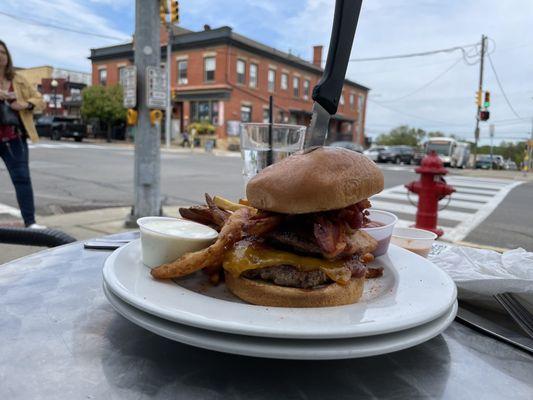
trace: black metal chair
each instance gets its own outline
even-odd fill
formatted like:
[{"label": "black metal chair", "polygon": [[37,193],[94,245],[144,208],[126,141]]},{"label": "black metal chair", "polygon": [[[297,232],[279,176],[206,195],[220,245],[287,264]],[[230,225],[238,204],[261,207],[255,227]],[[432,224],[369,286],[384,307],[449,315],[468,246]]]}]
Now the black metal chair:
[{"label": "black metal chair", "polygon": [[0,243],[31,246],[50,247],[54,247],[75,242],[75,238],[59,230],[51,229],[32,229],[17,227],[4,227],[0,227]]}]

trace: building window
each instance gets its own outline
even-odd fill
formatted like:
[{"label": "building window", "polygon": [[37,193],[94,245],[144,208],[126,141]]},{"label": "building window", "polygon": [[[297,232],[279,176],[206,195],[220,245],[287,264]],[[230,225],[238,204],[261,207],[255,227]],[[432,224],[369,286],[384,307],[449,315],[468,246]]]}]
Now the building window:
[{"label": "building window", "polygon": [[279,111],[278,118],[278,122],[281,123],[286,123],[287,121],[286,115],[284,111]]},{"label": "building window", "polygon": [[287,90],[288,88],[288,74],[284,73],[282,73],[281,78],[281,89],[283,90]]},{"label": "building window", "polygon": [[299,89],[300,83],[300,78],[296,77],[293,77],[293,93],[294,97],[299,97],[300,95],[300,87]]},{"label": "building window", "polygon": [[354,109],[355,101],[355,95],[352,93],[350,93],[349,100],[350,108],[353,109]]},{"label": "building window", "polygon": [[103,68],[101,70],[100,68],[98,72],[99,76],[99,84],[103,86],[106,86],[107,82],[107,69]]},{"label": "building window", "polygon": [[219,124],[219,101],[190,101],[190,118],[191,122],[208,122],[216,126]]},{"label": "building window", "polygon": [[249,83],[250,87],[256,88],[257,86],[257,76],[258,68],[257,64],[250,64],[249,73]]},{"label": "building window", "polygon": [[342,92],[340,96],[339,102],[341,106],[344,105],[345,101],[344,99],[344,95]]},{"label": "building window", "polygon": [[304,98],[306,100],[310,99],[309,98],[310,92],[310,81],[308,80],[304,80],[303,84]]},{"label": "building window", "polygon": [[269,69],[268,72],[268,91],[270,92],[274,92],[275,88],[276,72],[275,70],[271,69]]},{"label": "building window", "polygon": [[245,75],[246,65],[245,61],[241,60],[237,60],[236,68],[237,74],[237,83],[242,84],[246,83],[245,82]]},{"label": "building window", "polygon": [[125,66],[121,66],[117,68],[119,69],[118,70],[119,84],[123,85],[124,84],[125,76],[126,67]]},{"label": "building window", "polygon": [[216,80],[215,79],[216,61],[215,57],[208,57],[204,58],[204,81],[208,82]]},{"label": "building window", "polygon": [[252,118],[252,107],[248,105],[242,105],[241,108],[241,122],[251,122]]},{"label": "building window", "polygon": [[263,123],[269,123],[269,110],[268,108],[264,108],[263,111]]},{"label": "building window", "polygon": [[182,61],[178,61],[178,84],[184,84],[184,85],[188,84],[187,72],[188,66],[188,61],[186,60],[180,60]]}]

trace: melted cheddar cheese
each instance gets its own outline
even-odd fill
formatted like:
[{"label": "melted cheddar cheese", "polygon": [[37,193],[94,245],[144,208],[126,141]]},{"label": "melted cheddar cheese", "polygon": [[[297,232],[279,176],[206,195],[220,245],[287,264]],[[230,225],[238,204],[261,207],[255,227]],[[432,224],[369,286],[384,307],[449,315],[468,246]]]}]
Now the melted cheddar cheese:
[{"label": "melted cheddar cheese", "polygon": [[283,265],[289,265],[294,267],[301,271],[322,270],[331,279],[339,283],[345,283],[350,279],[351,274],[343,261],[332,261],[310,257],[301,256],[291,253],[262,247],[246,246],[237,246],[232,250],[226,253],[223,263],[223,268],[234,276],[237,277],[247,270]]}]

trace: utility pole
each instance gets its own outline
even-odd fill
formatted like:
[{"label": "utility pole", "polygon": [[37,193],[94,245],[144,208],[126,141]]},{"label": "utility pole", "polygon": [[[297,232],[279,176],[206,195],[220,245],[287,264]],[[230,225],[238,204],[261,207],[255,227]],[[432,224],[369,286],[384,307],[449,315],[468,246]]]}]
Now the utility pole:
[{"label": "utility pole", "polygon": [[150,118],[150,110],[148,106],[147,67],[155,67],[160,68],[161,55],[160,44],[160,31],[159,2],[154,0],[136,0],[134,54],[134,60],[137,72],[138,120],[135,143],[134,182],[134,206],[128,220],[126,222],[126,226],[136,226],[136,219],[140,217],[161,215],[160,176],[160,127],[158,123],[152,124]]},{"label": "utility pole", "polygon": [[[172,27],[172,18],[170,18],[170,22],[167,23],[167,36],[168,38],[166,52],[166,63],[167,85],[167,105],[165,115],[165,144],[166,148],[170,147],[171,132],[172,112],[172,107],[171,88],[172,84],[171,79],[171,67],[172,63],[171,60],[173,32]],[[167,1],[167,10],[171,9],[171,0],[160,0],[163,1]]]},{"label": "utility pole", "polygon": [[[486,36],[482,35],[481,43],[480,66],[479,85],[478,89],[478,93],[482,94],[483,90],[483,76],[484,60],[485,52]],[[479,136],[480,132],[479,127],[481,107],[481,103],[478,103],[476,118],[475,136],[474,159],[474,168],[476,167],[478,146]]]}]

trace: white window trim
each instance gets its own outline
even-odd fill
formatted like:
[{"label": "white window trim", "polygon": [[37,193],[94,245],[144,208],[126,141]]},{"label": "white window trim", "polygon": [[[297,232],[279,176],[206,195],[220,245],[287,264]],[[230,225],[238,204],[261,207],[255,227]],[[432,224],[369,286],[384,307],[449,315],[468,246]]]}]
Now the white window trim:
[{"label": "white window trim", "polygon": [[[180,85],[188,85],[188,57],[186,58],[176,59],[177,80],[177,84]],[[185,79],[185,81],[180,81],[179,71],[180,73],[179,67],[179,63],[184,61],[187,62],[187,67],[186,72],[187,70],[187,76]]]},{"label": "white window trim", "polygon": [[179,55],[181,56],[176,56],[175,59],[177,61],[185,61],[189,59],[189,56],[187,55]]},{"label": "white window trim", "polygon": [[[250,88],[254,88],[254,89],[258,88],[259,84],[259,64],[255,62],[251,61],[249,65],[248,72],[248,76],[249,80],[248,85]],[[251,73],[252,69],[252,66],[255,66],[256,73],[255,78],[255,85],[252,85],[252,77]]]},{"label": "white window trim", "polygon": [[[245,85],[246,83],[246,66],[247,62],[244,58],[240,57],[238,57],[235,63],[236,73],[236,80],[238,85]],[[239,73],[238,68],[239,62],[242,62],[244,65],[244,69],[243,74],[244,78],[244,82],[242,82],[242,83],[238,81],[238,77]]]}]

